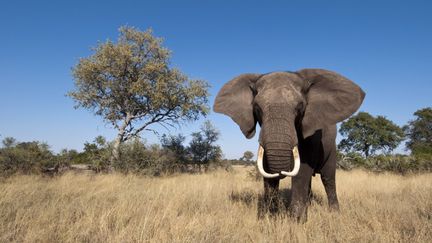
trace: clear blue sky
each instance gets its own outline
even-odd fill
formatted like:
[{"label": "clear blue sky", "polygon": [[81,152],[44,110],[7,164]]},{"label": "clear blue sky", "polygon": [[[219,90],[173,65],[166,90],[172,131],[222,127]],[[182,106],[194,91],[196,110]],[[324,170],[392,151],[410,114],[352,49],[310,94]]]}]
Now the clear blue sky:
[{"label": "clear blue sky", "polygon": [[[143,30],[153,27],[155,35],[165,38],[165,46],[173,51],[172,63],[193,78],[205,79],[211,83],[211,106],[217,92],[224,83],[237,75],[247,72],[263,73],[280,70],[296,70],[307,67],[323,68],[339,72],[357,82],[368,93],[361,109],[375,115],[383,115],[401,126],[413,118],[412,113],[418,109],[432,105],[432,1],[228,1],[118,1],[114,3],[110,1],[3,1],[0,6],[0,139],[11,135],[21,141],[39,140],[47,142],[55,152],[65,148],[81,150],[85,141],[92,141],[98,134],[113,139],[116,132],[86,110],[75,110],[71,99],[64,95],[74,87],[70,69],[81,58],[91,54],[90,48],[107,39],[116,40],[119,26],[130,25]],[[246,140],[231,119],[219,114],[212,113],[207,117],[220,129],[222,137],[219,142],[227,158],[239,158],[245,150],[257,151],[257,136],[251,140]],[[199,128],[202,120],[170,132],[188,135]],[[157,137],[150,133],[143,133],[148,142],[158,142]]]}]

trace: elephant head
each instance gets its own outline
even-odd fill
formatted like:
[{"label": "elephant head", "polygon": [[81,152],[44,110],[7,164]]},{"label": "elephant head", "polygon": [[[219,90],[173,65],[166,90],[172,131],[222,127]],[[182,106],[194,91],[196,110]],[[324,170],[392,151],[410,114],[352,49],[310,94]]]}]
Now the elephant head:
[{"label": "elephant head", "polygon": [[[346,119],[358,109],[366,95],[361,88],[348,79],[334,72],[320,69],[304,69],[297,72],[276,72],[265,74],[243,74],[233,79],[224,85],[217,95],[213,108],[215,112],[222,113],[232,118],[239,126],[246,138],[252,138],[255,133],[256,123],[260,123],[261,129],[259,140],[260,146],[258,157],[258,166],[262,175],[266,177],[279,177],[280,175],[295,176],[300,166],[297,149],[298,139],[304,139],[312,135],[318,130]],[[266,160],[265,171],[262,162],[263,155]]]}]

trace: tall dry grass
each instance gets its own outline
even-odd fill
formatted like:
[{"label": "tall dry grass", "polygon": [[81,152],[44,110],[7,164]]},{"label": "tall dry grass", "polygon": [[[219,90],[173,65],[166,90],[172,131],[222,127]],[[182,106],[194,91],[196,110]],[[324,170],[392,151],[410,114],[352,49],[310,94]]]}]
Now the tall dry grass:
[{"label": "tall dry grass", "polygon": [[[286,217],[257,220],[257,199],[262,190],[262,183],[248,179],[245,168],[237,168],[234,173],[220,171],[208,174],[192,175],[180,175],[162,178],[147,178],[114,174],[93,176],[68,174],[54,179],[31,176],[17,176],[0,182],[0,242],[14,241],[23,242],[235,242],[432,242],[432,174],[427,174],[404,177],[390,174],[373,174],[361,171],[345,172],[337,171],[337,183],[341,209],[340,214],[328,212],[325,194],[318,175],[313,182],[313,191],[317,195],[309,210],[308,221],[304,224],[298,224]],[[284,179],[281,188],[289,188],[289,180]]]}]

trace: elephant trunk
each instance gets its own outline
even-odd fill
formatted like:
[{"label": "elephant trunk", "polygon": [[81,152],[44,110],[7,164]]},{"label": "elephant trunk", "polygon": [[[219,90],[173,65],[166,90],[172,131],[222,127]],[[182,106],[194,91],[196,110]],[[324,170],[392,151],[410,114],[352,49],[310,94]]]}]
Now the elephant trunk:
[{"label": "elephant trunk", "polygon": [[268,178],[275,178],[281,176],[287,176],[292,177],[297,175],[299,171],[300,167],[300,158],[297,145],[294,147],[292,151],[294,160],[294,166],[292,170],[288,172],[283,170],[282,170],[278,173],[267,173],[265,169],[264,168],[263,157],[264,159],[264,148],[260,145],[259,147],[257,164],[259,172],[260,172],[263,177]]},{"label": "elephant trunk", "polygon": [[265,147],[265,156],[267,164],[266,165],[266,169],[271,173],[278,173],[282,171],[291,171],[294,165],[294,161],[293,154],[291,149],[293,148],[290,144],[284,143],[267,143]]},{"label": "elephant trunk", "polygon": [[297,136],[294,124],[294,119],[289,116],[285,115],[286,113],[278,112],[280,113],[266,113],[270,116],[265,117],[262,128],[260,141],[264,148],[263,157],[263,171],[269,174],[278,175],[295,176],[297,173],[300,165],[300,161],[296,144],[298,143]]}]

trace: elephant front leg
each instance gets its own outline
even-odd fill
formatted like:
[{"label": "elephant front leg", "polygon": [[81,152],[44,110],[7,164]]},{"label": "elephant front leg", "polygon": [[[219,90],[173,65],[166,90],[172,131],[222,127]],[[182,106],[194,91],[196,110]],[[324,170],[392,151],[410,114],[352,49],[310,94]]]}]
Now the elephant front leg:
[{"label": "elephant front leg", "polygon": [[327,195],[328,201],[329,206],[330,210],[339,211],[339,204],[336,191],[336,185],[334,175],[332,178],[331,176],[329,177],[321,175],[321,179],[324,185],[325,190]]},{"label": "elephant front leg", "polygon": [[278,198],[279,192],[278,193],[279,185],[279,179],[270,179],[264,178],[264,194],[262,200],[258,202],[258,218],[263,218],[265,214],[270,213],[271,215],[275,215],[278,212],[279,208],[279,196]]},{"label": "elephant front leg", "polygon": [[302,164],[300,168],[300,172],[297,176],[292,178],[291,195],[290,212],[291,216],[296,219],[300,222],[305,222],[307,219],[307,209],[309,204],[311,189],[311,179],[313,170],[310,166],[306,164]]},{"label": "elephant front leg", "polygon": [[[324,186],[327,195],[329,207],[330,209],[335,211],[339,211],[339,204],[337,196],[336,187],[336,181],[335,177],[336,169],[336,154],[335,152],[330,155],[330,156],[327,162],[324,166],[321,171],[321,180]],[[334,146],[334,151],[336,151],[336,149]]]}]

